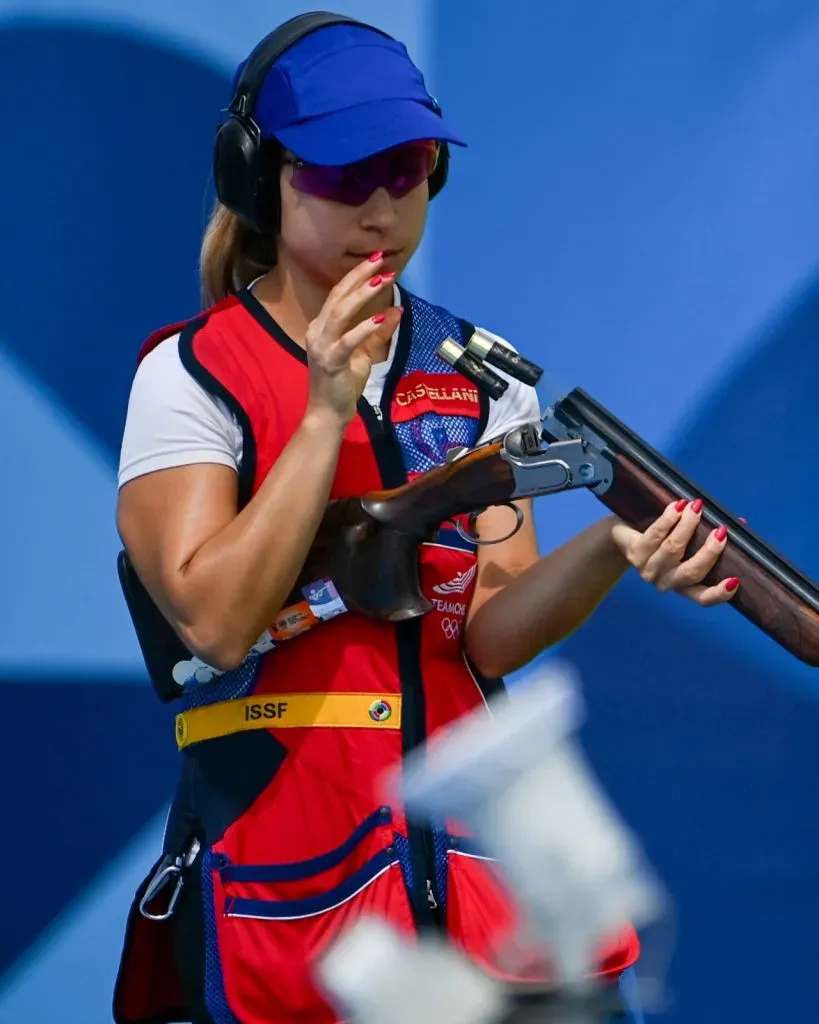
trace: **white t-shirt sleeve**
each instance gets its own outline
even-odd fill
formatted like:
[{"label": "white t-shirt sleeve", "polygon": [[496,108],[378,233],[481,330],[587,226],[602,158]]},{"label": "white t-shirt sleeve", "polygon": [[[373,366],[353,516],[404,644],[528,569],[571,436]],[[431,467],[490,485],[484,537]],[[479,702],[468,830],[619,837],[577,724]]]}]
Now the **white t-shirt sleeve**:
[{"label": "white t-shirt sleeve", "polygon": [[[541,414],[537,393],[535,388],[512,377],[501,370],[494,367],[489,368],[510,383],[505,393],[498,400],[490,400],[488,417],[485,429],[476,443],[481,444],[494,439],[498,439],[511,430],[531,422],[539,423]],[[517,351],[509,342],[482,328],[483,332],[500,344]]]},{"label": "white t-shirt sleeve", "polygon": [[143,359],[138,368],[131,389],[121,449],[118,482],[120,487],[136,477],[159,470],[200,463],[216,463],[238,470],[242,455],[242,433],[239,424],[224,402],[211,396],[187,371],[181,362],[178,344],[179,336],[175,335],[163,341]]}]

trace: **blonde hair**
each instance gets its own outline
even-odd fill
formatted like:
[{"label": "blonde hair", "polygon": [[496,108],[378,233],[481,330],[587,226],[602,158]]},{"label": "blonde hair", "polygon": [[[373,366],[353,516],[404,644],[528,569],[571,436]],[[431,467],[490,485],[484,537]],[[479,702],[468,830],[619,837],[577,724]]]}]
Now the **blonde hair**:
[{"label": "blonde hair", "polygon": [[248,286],[253,280],[266,273],[276,264],[275,238],[261,236],[242,223],[236,215],[217,200],[204,234],[200,251],[200,286],[203,305],[207,307]]}]

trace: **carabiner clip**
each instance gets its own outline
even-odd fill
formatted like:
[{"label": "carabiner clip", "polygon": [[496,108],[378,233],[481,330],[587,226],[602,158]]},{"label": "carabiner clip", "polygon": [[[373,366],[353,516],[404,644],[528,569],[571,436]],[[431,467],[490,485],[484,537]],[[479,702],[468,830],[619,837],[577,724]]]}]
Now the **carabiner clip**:
[{"label": "carabiner clip", "polygon": [[[149,883],[139,903],[139,913],[148,920],[157,921],[164,921],[170,919],[173,915],[184,885],[184,879],[183,870],[192,864],[200,848],[199,839],[194,839],[186,855],[177,855],[174,859],[168,854],[160,864],[156,873]],[[173,887],[165,913],[160,914],[151,913],[147,908],[157,895],[173,881]]]}]

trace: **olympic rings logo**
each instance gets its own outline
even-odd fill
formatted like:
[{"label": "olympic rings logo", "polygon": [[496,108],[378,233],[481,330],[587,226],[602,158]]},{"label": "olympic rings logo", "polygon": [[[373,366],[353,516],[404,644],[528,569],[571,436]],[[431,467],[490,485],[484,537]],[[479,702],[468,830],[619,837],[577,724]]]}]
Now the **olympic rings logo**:
[{"label": "olympic rings logo", "polygon": [[456,639],[460,634],[461,628],[461,624],[459,620],[446,617],[441,620],[441,627],[444,634],[447,639],[452,640]]}]

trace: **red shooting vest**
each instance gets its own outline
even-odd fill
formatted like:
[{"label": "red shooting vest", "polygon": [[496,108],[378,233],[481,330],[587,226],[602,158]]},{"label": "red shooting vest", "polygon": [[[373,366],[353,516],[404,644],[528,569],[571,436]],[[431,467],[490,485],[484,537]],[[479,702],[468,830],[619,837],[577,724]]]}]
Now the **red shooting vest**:
[{"label": "red shooting vest", "polygon": [[[294,694],[368,695],[372,726],[279,728],[272,717],[269,727],[200,742],[182,750],[183,779],[176,805],[180,817],[192,823],[203,844],[193,869],[201,872],[207,1010],[217,1024],[332,1024],[337,1016],[316,989],[311,966],[341,931],[363,913],[376,913],[408,936],[437,921],[456,945],[488,971],[500,974],[499,957],[517,922],[515,908],[496,871],[454,821],[423,829],[407,822],[400,806],[387,804],[376,780],[415,746],[484,703],[489,690],[503,685],[484,681],[464,659],[461,630],[474,587],[476,554],[448,524],[419,552],[422,589],[435,606],[424,618],[391,625],[347,612],[209,682],[187,686],[183,702],[190,709],[251,695],[272,709]],[[475,443],[486,424],[487,404],[473,384],[434,355],[444,337],[467,340],[472,326],[404,292],[405,312],[378,416],[363,398],[344,436],[331,498],[358,496],[369,490],[395,486],[445,460],[447,449]],[[183,327],[179,345],[184,366],[210,393],[225,400],[237,416],[245,437],[239,491],[242,504],[253,496],[301,421],[308,393],[306,356],[246,290]],[[117,991],[117,1019],[123,1022],[181,1019],[163,1015],[180,996],[166,962],[162,984],[147,977],[158,947],[148,936],[164,927],[133,914]],[[613,979],[638,958],[637,936],[628,929],[601,953],[601,973]],[[148,340],[142,354],[179,328],[178,324]]]}]

